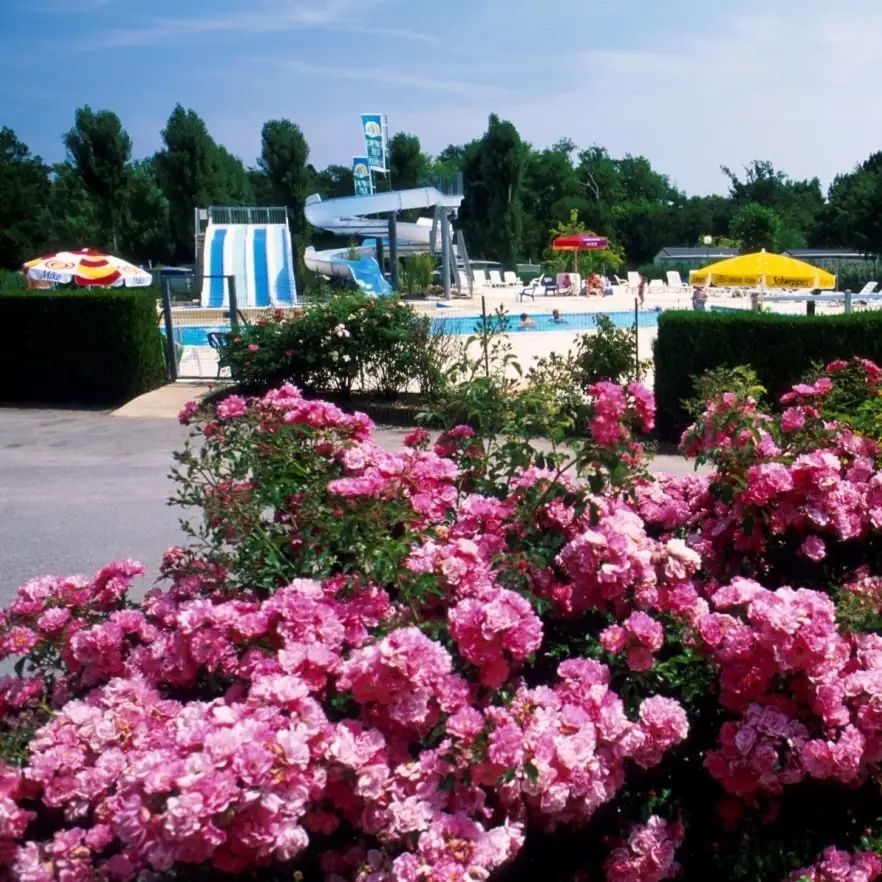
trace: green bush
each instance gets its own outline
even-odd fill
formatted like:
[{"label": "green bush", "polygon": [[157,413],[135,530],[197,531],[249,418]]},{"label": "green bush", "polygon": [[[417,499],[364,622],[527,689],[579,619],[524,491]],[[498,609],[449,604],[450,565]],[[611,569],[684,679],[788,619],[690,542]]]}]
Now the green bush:
[{"label": "green bush", "polygon": [[690,421],[684,402],[693,396],[693,380],[713,368],[747,366],[754,370],[759,384],[766,388],[771,400],[775,401],[810,370],[813,364],[858,355],[878,362],[882,361],[882,313],[864,312],[835,316],[792,316],[744,311],[699,313],[670,311],[660,315],[658,336],[655,346],[655,386],[658,432],[662,440],[676,440]]},{"label": "green bush", "polygon": [[0,353],[0,401],[7,403],[42,403],[114,406],[161,385],[166,378],[162,339],[157,323],[156,291],[80,291],[30,292],[13,296],[0,296],[0,325],[7,335]]},{"label": "green bush", "polygon": [[248,389],[262,389],[289,381],[310,393],[349,395],[355,387],[393,399],[414,381],[424,394],[429,394],[440,373],[430,363],[437,351],[427,344],[430,333],[430,319],[416,315],[410,307],[395,298],[370,299],[357,291],[335,294],[297,314],[286,316],[280,313],[242,329],[221,351],[221,364],[230,367],[233,378]]}]

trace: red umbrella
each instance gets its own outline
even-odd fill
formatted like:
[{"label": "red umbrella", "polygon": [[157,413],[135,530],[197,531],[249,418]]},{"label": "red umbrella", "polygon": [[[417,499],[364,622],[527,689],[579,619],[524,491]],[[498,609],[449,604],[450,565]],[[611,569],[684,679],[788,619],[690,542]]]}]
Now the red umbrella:
[{"label": "red umbrella", "polygon": [[577,256],[579,252],[589,250],[602,250],[608,248],[609,242],[607,238],[589,234],[578,233],[558,237],[553,241],[552,246],[553,250],[574,251],[574,268],[577,263]]},{"label": "red umbrella", "polygon": [[593,250],[602,250],[608,248],[609,242],[607,238],[588,234],[571,234],[556,238],[552,244],[553,250],[570,250],[574,251]]}]

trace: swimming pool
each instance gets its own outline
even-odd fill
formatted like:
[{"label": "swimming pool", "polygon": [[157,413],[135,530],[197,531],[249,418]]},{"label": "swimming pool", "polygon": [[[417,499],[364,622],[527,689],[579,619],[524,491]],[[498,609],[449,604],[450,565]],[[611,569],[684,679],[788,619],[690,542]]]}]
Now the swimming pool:
[{"label": "swimming pool", "polygon": [[[618,311],[602,313],[587,312],[561,313],[559,322],[555,322],[551,314],[530,313],[529,318],[535,323],[535,327],[521,329],[519,315],[508,315],[508,331],[512,333],[533,333],[537,332],[590,331],[596,330],[596,316],[601,314],[607,316],[616,328],[629,328],[634,325],[634,311]],[[434,317],[433,325],[438,331],[452,335],[471,335],[482,320],[480,315],[473,316],[456,316]],[[639,328],[657,328],[659,313],[652,311],[641,311],[638,315]]]},{"label": "swimming pool", "polygon": [[[578,312],[561,314],[561,322],[555,322],[550,314],[531,313],[530,317],[535,326],[523,330],[519,328],[520,321],[518,315],[508,315],[508,329],[510,333],[518,333],[591,331],[596,329],[595,317],[600,314],[608,316],[616,328],[630,328],[634,322],[634,311],[619,311],[606,313]],[[174,339],[181,346],[208,346],[208,334],[212,332],[229,333],[229,327],[224,325],[179,325],[174,328]],[[473,334],[481,319],[480,315],[466,316],[436,316],[431,320],[434,332],[458,336]],[[657,328],[659,312],[642,310],[639,314],[639,328]]]}]

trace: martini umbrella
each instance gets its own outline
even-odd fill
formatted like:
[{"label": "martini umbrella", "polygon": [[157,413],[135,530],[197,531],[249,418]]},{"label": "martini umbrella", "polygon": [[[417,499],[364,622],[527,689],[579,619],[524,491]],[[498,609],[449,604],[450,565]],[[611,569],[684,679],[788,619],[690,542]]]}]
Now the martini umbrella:
[{"label": "martini umbrella", "polygon": [[152,284],[152,275],[138,267],[119,258],[90,249],[84,249],[77,251],[65,251],[41,257],[24,264],[23,271],[29,279],[38,282],[54,282],[60,284],[68,284],[72,282],[81,287],[146,287]]},{"label": "martini umbrella", "polygon": [[780,289],[835,289],[837,277],[821,269],[787,256],[762,251],[726,259],[689,273],[691,285],[702,286]]},{"label": "martini umbrella", "polygon": [[552,249],[556,251],[574,251],[574,269],[577,269],[578,253],[582,251],[595,250],[602,250],[608,248],[609,242],[607,238],[585,233],[578,233],[561,236],[554,239],[552,243]]}]

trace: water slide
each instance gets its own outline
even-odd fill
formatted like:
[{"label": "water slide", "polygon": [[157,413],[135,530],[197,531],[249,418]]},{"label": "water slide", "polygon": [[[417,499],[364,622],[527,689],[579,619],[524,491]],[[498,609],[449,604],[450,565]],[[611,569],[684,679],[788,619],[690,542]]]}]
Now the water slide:
[{"label": "water slide", "polygon": [[221,309],[229,306],[226,280],[222,276],[235,277],[237,303],[238,307],[262,307],[289,306],[296,303],[296,295],[291,237],[287,224],[218,224],[210,223],[205,232],[203,270],[202,307]]},{"label": "water slide", "polygon": [[[448,209],[458,209],[462,201],[462,195],[449,196],[432,187],[378,193],[368,196],[355,196],[323,200],[317,195],[308,197],[305,208],[306,219],[312,225],[343,237],[368,239],[359,246],[319,251],[309,247],[304,255],[307,268],[326,276],[352,281],[365,291],[381,296],[391,294],[391,287],[384,277],[377,261],[375,241],[381,238],[384,248],[388,249],[388,219],[367,216],[417,209],[434,209],[438,206]],[[429,251],[434,220],[430,218],[420,218],[417,223],[397,223],[397,238],[399,254]]]}]

